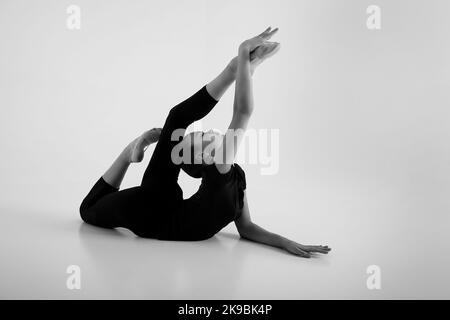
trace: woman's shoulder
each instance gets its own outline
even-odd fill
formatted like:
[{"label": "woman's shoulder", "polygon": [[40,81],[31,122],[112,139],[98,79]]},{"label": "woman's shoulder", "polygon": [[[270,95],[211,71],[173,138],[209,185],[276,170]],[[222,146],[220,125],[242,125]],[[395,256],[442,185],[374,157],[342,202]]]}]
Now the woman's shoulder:
[{"label": "woman's shoulder", "polygon": [[245,176],[245,172],[239,164],[235,163],[232,165],[232,166],[234,170],[236,170],[240,173],[244,174]]},{"label": "woman's shoulder", "polygon": [[220,182],[225,182],[232,181],[237,179],[241,180],[245,180],[245,173],[243,169],[239,165],[235,163],[231,165],[229,170],[227,172],[223,173],[220,172],[215,164],[213,163],[214,164],[207,165],[205,169],[206,177]]},{"label": "woman's shoulder", "polygon": [[216,164],[214,163],[210,163],[212,164],[206,165],[205,170],[207,176],[219,178],[226,178],[232,175],[234,169],[234,165],[232,165],[228,171],[224,172],[220,172]]}]

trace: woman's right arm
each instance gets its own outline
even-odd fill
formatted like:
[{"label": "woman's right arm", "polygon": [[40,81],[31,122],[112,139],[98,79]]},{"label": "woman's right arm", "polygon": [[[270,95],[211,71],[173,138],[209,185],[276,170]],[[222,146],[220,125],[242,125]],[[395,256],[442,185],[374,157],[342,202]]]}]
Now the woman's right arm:
[{"label": "woman's right arm", "polygon": [[315,245],[303,245],[275,233],[270,232],[252,222],[248,205],[246,191],[244,194],[244,203],[240,217],[235,220],[235,224],[241,237],[248,240],[283,249],[292,254],[307,258],[311,258],[311,253],[317,253],[326,254],[332,249],[327,246]]},{"label": "woman's right arm", "polygon": [[238,58],[238,65],[236,74],[235,93],[233,108],[233,114],[231,122],[227,131],[223,138],[221,145],[216,151],[215,158],[215,165],[220,173],[227,173],[230,169],[233,163],[240,144],[245,134],[246,129],[254,108],[252,74],[250,53],[259,46],[263,45],[278,29],[272,30],[269,28],[258,36],[245,41],[239,46]]}]

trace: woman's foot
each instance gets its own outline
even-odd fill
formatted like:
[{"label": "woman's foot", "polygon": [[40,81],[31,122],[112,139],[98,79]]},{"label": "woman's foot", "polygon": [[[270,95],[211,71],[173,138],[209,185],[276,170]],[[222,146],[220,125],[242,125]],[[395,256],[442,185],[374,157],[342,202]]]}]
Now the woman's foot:
[{"label": "woman's foot", "polygon": [[[264,61],[270,57],[277,53],[280,48],[280,44],[276,42],[268,42],[258,47],[250,53],[251,69],[251,73],[253,74],[256,68]],[[229,66],[234,74],[237,72],[238,58],[234,57],[230,62]]]},{"label": "woman's foot", "polygon": [[280,48],[280,43],[274,42],[268,42],[258,47],[250,53],[250,57],[251,63],[252,74],[258,65],[262,63],[263,61],[276,54]]},{"label": "woman's foot", "polygon": [[280,48],[280,43],[276,42],[268,42],[258,47],[253,51],[251,52],[250,57],[251,61],[255,60],[256,59],[260,60],[264,60],[274,55]]},{"label": "woman's foot", "polygon": [[161,128],[154,128],[145,132],[140,136],[134,140],[128,145],[124,151],[124,155],[127,161],[134,163],[140,162],[144,159],[144,154],[149,145],[158,141],[159,137],[161,133]]}]

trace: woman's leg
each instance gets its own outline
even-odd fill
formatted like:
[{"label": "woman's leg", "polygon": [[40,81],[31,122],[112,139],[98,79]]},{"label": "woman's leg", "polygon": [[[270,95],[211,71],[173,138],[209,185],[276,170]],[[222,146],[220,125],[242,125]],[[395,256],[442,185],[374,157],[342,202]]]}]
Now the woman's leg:
[{"label": "woman's leg", "polygon": [[[99,201],[108,195],[114,194],[118,192],[118,188],[114,187],[108,183],[101,177],[94,185],[89,192],[82,202],[79,209],[80,215],[83,221],[90,224],[100,226],[97,221],[97,216],[96,211],[92,209]],[[101,226],[106,228],[113,224],[111,220],[111,223],[106,223]]]},{"label": "woman's leg", "polygon": [[[118,215],[116,210],[116,214],[108,214],[106,210],[97,210],[100,208],[105,208],[104,204],[99,206],[95,211],[94,206],[102,199],[112,194],[116,194],[120,187],[122,181],[130,164],[134,162],[141,162],[146,149],[150,144],[157,141],[160,133],[160,129],[153,129],[143,133],[143,134],[134,140],[123,150],[110,167],[96,183],[82,202],[80,209],[80,213],[83,220],[88,223],[105,227],[113,228],[119,225],[121,219],[117,219]],[[105,211],[104,217],[98,218],[98,211]],[[116,209],[118,202],[116,199],[115,204]]]},{"label": "woman's leg", "polygon": [[116,159],[108,170],[104,173],[103,178],[105,182],[119,190],[121,183],[130,164],[136,162],[141,162],[143,158],[145,151],[149,145],[158,141],[161,131],[159,128],[155,128],[145,132],[139,137],[132,141],[120,154]]},{"label": "woman's leg", "polygon": [[[207,91],[205,86],[186,100],[171,109],[167,117],[164,125],[162,129],[160,138],[156,146],[151,159],[144,173],[141,186],[151,186],[156,184],[161,187],[173,187],[177,184],[180,166],[175,164],[172,160],[171,154],[173,149],[183,137],[188,126],[195,121],[200,119],[208,114],[216,104],[217,102]],[[174,139],[172,136],[174,133]]]},{"label": "woman's leg", "polygon": [[123,150],[106,172],[104,174],[102,177],[105,182],[114,188],[119,189],[123,179],[131,163],[129,159],[128,152],[127,148]]},{"label": "woman's leg", "polygon": [[235,80],[236,76],[236,62],[234,58],[230,62],[220,74],[206,85],[206,88],[208,92],[215,100],[219,101],[225,92],[228,90]]},{"label": "woman's leg", "polygon": [[235,70],[230,62],[226,67],[219,75],[193,95],[187,99],[171,109],[161,132],[161,136],[155,149],[149,164],[144,174],[141,185],[143,186],[155,184],[156,183],[161,186],[172,186],[177,183],[180,167],[174,164],[171,158],[171,151],[180,140],[172,140],[172,133],[177,130],[177,136],[183,138],[186,128],[193,122],[201,119],[211,111],[226,91],[235,80]]},{"label": "woman's leg", "polygon": [[157,231],[152,232],[152,228],[156,229],[159,225],[146,222],[154,216],[148,213],[154,212],[149,196],[148,191],[141,187],[135,187],[119,191],[100,178],[83,201],[80,207],[80,212],[81,218],[87,223],[99,227],[110,229],[120,227],[128,228],[134,232],[141,226],[145,226],[148,231],[149,235]]},{"label": "woman's leg", "polygon": [[[160,139],[156,147],[149,164],[144,174],[141,185],[143,186],[154,184],[157,180],[159,185],[161,183],[172,185],[177,183],[180,166],[176,165],[172,162],[171,155],[172,150],[179,141],[172,141],[171,137],[174,130],[179,129],[177,136],[182,137],[187,127],[195,121],[199,120],[208,114],[224,94],[235,81],[238,63],[237,56],[228,63],[221,73],[191,97],[171,109],[161,133]],[[253,73],[255,69],[261,62],[267,58],[267,48],[261,47],[252,52],[251,61],[251,72]]]},{"label": "woman's leg", "polygon": [[[217,102],[236,80],[236,76],[238,65],[238,58],[237,56],[231,60],[226,67],[217,77],[207,84],[206,88],[209,93]],[[274,53],[269,46],[264,45],[257,48],[251,52],[250,57],[250,71],[252,75],[258,66],[266,59],[273,55]]]}]

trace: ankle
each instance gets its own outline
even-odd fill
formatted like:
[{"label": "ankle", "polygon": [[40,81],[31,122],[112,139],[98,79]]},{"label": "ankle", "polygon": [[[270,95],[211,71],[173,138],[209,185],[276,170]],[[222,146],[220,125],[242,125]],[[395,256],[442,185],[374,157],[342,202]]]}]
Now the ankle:
[{"label": "ankle", "polygon": [[132,163],[131,158],[132,150],[130,145],[128,145],[120,154],[118,158],[118,161],[122,163],[124,165],[129,165]]}]

